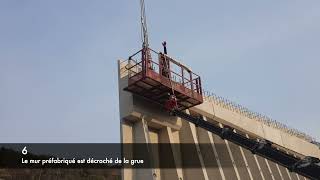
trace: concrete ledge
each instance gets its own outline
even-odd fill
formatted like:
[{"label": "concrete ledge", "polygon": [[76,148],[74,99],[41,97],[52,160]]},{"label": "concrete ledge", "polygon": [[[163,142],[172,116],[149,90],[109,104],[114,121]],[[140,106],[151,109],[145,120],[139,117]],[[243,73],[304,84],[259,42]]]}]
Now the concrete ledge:
[{"label": "concrete ledge", "polygon": [[217,121],[230,126],[249,135],[254,137],[266,139],[284,148],[302,155],[307,156],[312,156],[320,158],[320,151],[319,147],[305,140],[289,134],[285,132],[275,128],[266,125],[254,119],[251,119],[240,114],[219,106],[213,103],[207,101],[200,105],[193,107],[192,111],[196,112],[205,116],[216,120]]}]

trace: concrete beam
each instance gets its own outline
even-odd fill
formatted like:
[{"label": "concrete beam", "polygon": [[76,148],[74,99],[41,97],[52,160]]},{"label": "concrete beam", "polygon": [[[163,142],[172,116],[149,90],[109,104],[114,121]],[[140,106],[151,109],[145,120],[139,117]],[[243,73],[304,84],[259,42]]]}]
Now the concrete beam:
[{"label": "concrete beam", "polygon": [[213,119],[221,123],[232,127],[238,130],[251,136],[266,139],[276,144],[285,149],[288,149],[294,152],[304,156],[312,156],[320,158],[320,151],[319,147],[303,139],[297,137],[275,128],[266,125],[254,119],[251,119],[240,114],[227,109],[215,104],[214,102],[209,101],[205,101],[204,103],[194,107],[190,109],[195,112],[203,115]]}]

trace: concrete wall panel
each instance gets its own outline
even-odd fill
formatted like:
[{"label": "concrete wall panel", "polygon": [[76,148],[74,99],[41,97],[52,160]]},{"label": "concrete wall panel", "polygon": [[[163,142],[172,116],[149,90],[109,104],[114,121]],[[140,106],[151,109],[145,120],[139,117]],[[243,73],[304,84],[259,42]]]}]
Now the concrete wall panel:
[{"label": "concrete wall panel", "polygon": [[300,180],[304,180],[304,177],[300,175],[298,175]]},{"label": "concrete wall panel", "polygon": [[268,160],[268,163],[273,174],[273,175],[275,178],[277,180],[279,179],[280,180],[282,179],[280,173],[275,163],[272,162]]},{"label": "concrete wall panel", "polygon": [[290,176],[292,180],[299,180],[297,174],[292,172],[290,172]]},{"label": "concrete wall panel", "polygon": [[208,148],[211,143],[210,140],[208,132],[201,128],[197,128],[199,143],[200,149],[204,160],[204,164],[207,170],[208,176],[210,179],[221,180],[222,180],[222,177],[219,170],[219,166],[216,159],[214,151],[212,148]]},{"label": "concrete wall panel", "polygon": [[267,165],[264,158],[259,156],[256,156],[258,160],[260,167],[264,176],[266,180],[270,180],[269,179],[271,180],[272,174],[271,174]]},{"label": "concrete wall panel", "polygon": [[251,152],[246,149],[243,149],[244,153],[244,154],[246,158],[252,174],[252,176],[254,180],[258,179],[262,179],[262,177],[260,173],[260,171],[256,162],[254,158],[254,156]]},{"label": "concrete wall panel", "polygon": [[[287,169],[270,161],[266,161],[264,158],[254,155],[249,151],[245,149],[240,150],[239,146],[223,140],[218,136],[195,126],[179,118],[171,116],[162,108],[155,104],[145,99],[122,90],[127,86],[128,79],[127,79],[124,64],[118,64],[119,68],[119,96],[121,127],[121,140],[125,143],[190,143],[194,145],[193,152],[184,153],[186,150],[176,146],[168,155],[172,156],[176,164],[183,161],[184,157],[193,157],[197,159],[202,166],[198,168],[154,169],[126,169],[122,170],[122,179],[134,180],[153,179],[205,180],[210,179],[233,180],[240,179],[245,180],[250,179],[279,180],[277,179],[292,180],[304,180],[305,178],[294,173],[290,173]],[[251,137],[270,140],[281,148],[300,157],[304,155],[308,155],[320,157],[320,151],[317,146],[308,142],[301,138],[289,134],[276,128],[268,126],[257,120],[248,118],[239,113],[230,110],[212,102],[207,101],[202,104],[195,107],[191,108],[192,112],[208,117],[208,121],[218,124],[228,125],[236,129],[237,133],[242,134],[247,134]],[[151,149],[150,155],[153,157],[154,163],[159,163],[158,150]],[[203,148],[202,143],[211,144],[213,148]]]},{"label": "concrete wall panel", "polygon": [[[132,143],[133,141],[133,136],[132,124],[127,123],[123,120],[122,119],[121,128],[121,141],[124,143]],[[123,169],[122,168],[121,173],[122,180],[132,180],[133,178],[133,169]],[[124,154],[125,157],[132,157],[132,154]],[[127,150],[126,152],[128,152]]]},{"label": "concrete wall panel", "polygon": [[315,145],[303,140],[288,134],[284,132],[281,132],[281,136],[283,140],[283,146],[286,147],[292,151],[299,152],[302,154],[307,155],[309,155],[320,158],[320,148]]},{"label": "concrete wall panel", "polygon": [[280,131],[277,129],[271,127],[264,124],[262,124],[264,136],[264,138],[274,143],[279,145],[283,145],[283,143]]},{"label": "concrete wall panel", "polygon": [[291,135],[278,129],[267,126],[256,120],[246,117],[215,104],[211,101],[207,101],[202,104],[192,108],[193,111],[206,116],[213,119],[217,120],[223,124],[228,125],[246,133],[252,136],[256,136],[262,138],[267,139],[285,148],[290,149],[300,154],[312,156],[316,157],[320,157],[320,152],[319,148],[315,145],[308,142],[303,139]]},{"label": "concrete wall panel", "polygon": [[231,159],[227,148],[224,140],[223,140],[218,136],[213,134],[213,141],[215,142],[216,148],[219,158],[219,159],[223,160],[221,162],[222,169],[223,167],[224,174],[227,180],[232,179],[232,180],[236,180],[237,178],[234,168],[233,168]]},{"label": "concrete wall panel", "polygon": [[250,178],[248,171],[245,164],[244,160],[240,151],[240,150],[239,146],[234,144],[235,143],[229,142],[229,146],[233,155],[235,163],[241,179],[245,179],[249,180]]},{"label": "concrete wall panel", "polygon": [[[187,143],[194,144],[194,146],[190,146],[190,149],[186,150],[187,149],[181,149],[182,159],[182,161],[185,161],[185,159],[189,159],[190,157],[194,158],[194,161],[198,161],[200,165],[200,163],[199,152],[197,151],[195,139],[192,128],[189,123],[190,122],[183,121],[181,130],[179,131],[180,135],[180,143]],[[185,168],[183,172],[186,180],[193,180],[195,179],[200,180],[204,180],[206,179],[206,175],[203,172],[201,167],[197,168]]]},{"label": "concrete wall panel", "polygon": [[289,176],[286,168],[280,165],[279,164],[279,168],[282,175],[284,179],[285,180],[291,180]]}]

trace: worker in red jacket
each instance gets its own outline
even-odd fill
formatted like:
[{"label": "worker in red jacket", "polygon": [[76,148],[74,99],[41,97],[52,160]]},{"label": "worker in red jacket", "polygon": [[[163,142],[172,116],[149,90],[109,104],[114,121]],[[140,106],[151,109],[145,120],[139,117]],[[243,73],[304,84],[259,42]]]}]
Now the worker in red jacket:
[{"label": "worker in red jacket", "polygon": [[166,110],[170,111],[170,112],[176,109],[177,109],[178,106],[176,97],[174,96],[176,95],[170,95],[168,100],[166,101],[165,106]]}]

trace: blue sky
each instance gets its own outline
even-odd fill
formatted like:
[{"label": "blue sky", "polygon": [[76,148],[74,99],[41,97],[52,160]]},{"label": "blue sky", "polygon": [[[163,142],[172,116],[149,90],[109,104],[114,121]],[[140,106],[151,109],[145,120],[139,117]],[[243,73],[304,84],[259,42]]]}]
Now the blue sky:
[{"label": "blue sky", "polygon": [[[111,0],[30,0],[26,1],[12,0],[1,0],[0,5],[0,142],[118,142],[120,138],[119,133],[119,126],[116,59],[126,58],[140,48],[139,1]],[[168,0],[156,1],[146,0],[150,43],[153,49],[161,50],[161,41],[167,40],[169,54],[181,60],[202,76],[205,89],[244,105],[255,111],[260,112],[288,125],[310,134],[320,140],[320,121],[319,117],[320,87],[319,79],[320,75],[320,0],[303,1],[291,0],[275,1],[214,1],[210,0],[198,1]]]}]

